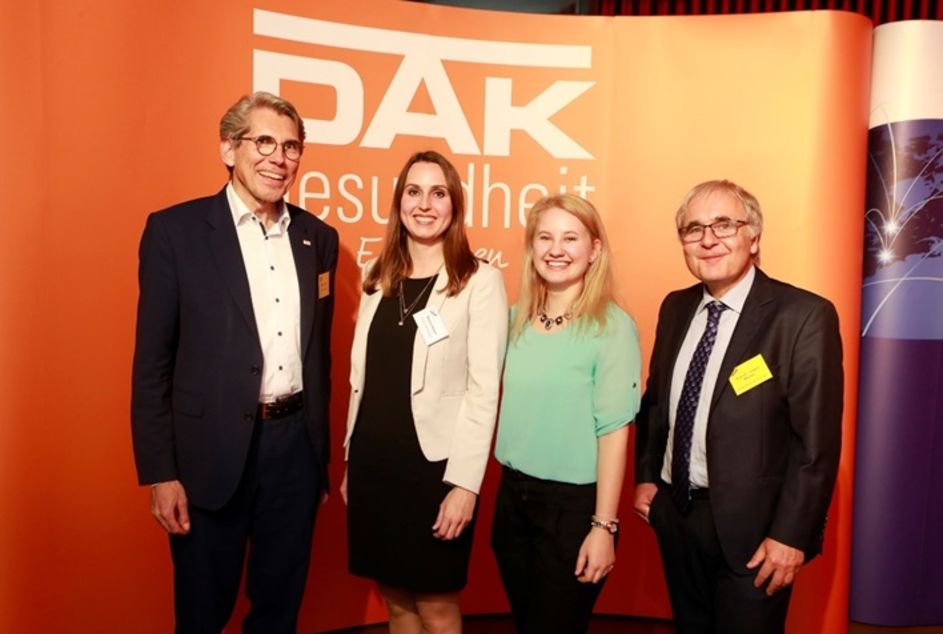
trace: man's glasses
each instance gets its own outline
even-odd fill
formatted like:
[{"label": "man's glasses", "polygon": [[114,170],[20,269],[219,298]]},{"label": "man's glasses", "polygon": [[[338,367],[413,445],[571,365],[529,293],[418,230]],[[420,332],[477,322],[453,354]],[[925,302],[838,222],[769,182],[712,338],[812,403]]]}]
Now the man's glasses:
[{"label": "man's glasses", "polygon": [[299,160],[303,152],[303,146],[301,142],[294,140],[289,140],[279,144],[273,137],[266,135],[260,135],[255,137],[237,137],[236,140],[243,141],[251,141],[255,143],[258,152],[263,156],[270,156],[275,152],[279,145],[281,145],[285,158],[294,161]]},{"label": "man's glasses", "polygon": [[727,218],[721,218],[709,224],[692,223],[679,229],[679,236],[683,243],[695,243],[702,240],[707,229],[710,229],[716,238],[729,238],[736,235],[740,227],[750,223],[742,220],[735,220]]}]

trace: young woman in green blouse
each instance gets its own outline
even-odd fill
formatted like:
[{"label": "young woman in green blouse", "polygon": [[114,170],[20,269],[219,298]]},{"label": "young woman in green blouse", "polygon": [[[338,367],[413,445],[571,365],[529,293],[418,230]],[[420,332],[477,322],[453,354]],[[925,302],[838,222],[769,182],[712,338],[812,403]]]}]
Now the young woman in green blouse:
[{"label": "young woman in green blouse", "polygon": [[525,634],[584,633],[599,591],[614,565],[619,503],[625,466],[628,428],[638,410],[641,358],[635,322],[613,301],[610,253],[602,221],[591,203],[570,193],[542,198],[529,212],[525,234],[525,250],[520,298],[512,312],[495,455],[504,467],[492,530],[492,544],[519,633]]}]

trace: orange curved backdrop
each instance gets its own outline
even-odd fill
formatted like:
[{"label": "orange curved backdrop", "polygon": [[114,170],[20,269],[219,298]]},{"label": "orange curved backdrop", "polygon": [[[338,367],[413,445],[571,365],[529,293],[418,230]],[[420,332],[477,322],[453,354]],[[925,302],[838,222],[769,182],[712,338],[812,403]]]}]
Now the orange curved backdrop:
[{"label": "orange curved backdrop", "polygon": [[[839,308],[846,351],[845,448],[823,556],[802,571],[790,618],[790,632],[845,632],[853,460],[861,239],[871,28],[865,17],[829,12],[714,17],[626,18],[540,16],[483,12],[391,1],[207,0],[164,5],[123,0],[41,1],[0,7],[0,102],[6,129],[0,158],[5,192],[13,192],[0,250],[3,403],[8,407],[0,451],[0,491],[7,514],[0,526],[0,630],[14,632],[167,632],[172,624],[171,566],[166,540],[147,512],[148,493],[135,486],[128,418],[138,240],[148,211],[218,190],[226,176],[217,151],[216,122],[237,96],[255,89],[272,89],[294,101],[308,122],[310,143],[290,197],[340,230],[342,242],[334,342],[334,456],[340,453],[359,265],[378,249],[395,176],[409,152],[430,146],[452,156],[467,186],[472,246],[503,269],[511,298],[517,296],[522,214],[543,192],[574,191],[588,196],[603,211],[614,247],[622,302],[640,324],[645,358],[651,349],[658,303],[669,290],[691,283],[672,230],[674,208],[688,187],[707,178],[730,177],[755,192],[764,206],[763,267],[768,273],[830,297]],[[347,575],[344,507],[335,495],[320,515],[300,631],[322,631],[385,619],[380,603],[369,583]],[[631,479],[625,486],[620,564],[598,603],[600,613],[670,616],[655,540],[646,526],[630,517]],[[481,497],[481,516],[464,607],[467,613],[505,612],[507,607],[487,544],[498,471],[490,465]],[[338,482],[343,464],[336,458],[331,473]]]}]

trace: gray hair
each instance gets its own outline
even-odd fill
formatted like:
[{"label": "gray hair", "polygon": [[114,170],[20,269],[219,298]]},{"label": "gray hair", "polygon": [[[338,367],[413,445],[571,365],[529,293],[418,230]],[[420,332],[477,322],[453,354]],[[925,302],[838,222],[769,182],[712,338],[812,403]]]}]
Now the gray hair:
[{"label": "gray hair", "polygon": [[266,108],[272,110],[280,115],[286,116],[293,120],[296,126],[300,143],[304,143],[305,139],[304,122],[292,103],[276,95],[263,91],[259,91],[242,97],[227,110],[220,122],[220,141],[235,140],[246,135],[250,129],[249,118],[251,111],[258,108]]},{"label": "gray hair", "polygon": [[690,204],[694,199],[720,192],[728,194],[739,200],[747,214],[747,218],[753,237],[757,237],[762,233],[763,223],[763,217],[759,202],[756,197],[739,185],[731,181],[725,179],[705,181],[695,186],[687,192],[676,213],[676,225],[678,230],[682,230],[682,225]]}]

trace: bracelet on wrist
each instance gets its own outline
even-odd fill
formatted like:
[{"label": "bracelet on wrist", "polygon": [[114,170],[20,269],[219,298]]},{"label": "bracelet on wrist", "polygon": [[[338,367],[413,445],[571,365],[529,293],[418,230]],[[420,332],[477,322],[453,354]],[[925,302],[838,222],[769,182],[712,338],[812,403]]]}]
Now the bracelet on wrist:
[{"label": "bracelet on wrist", "polygon": [[594,515],[591,518],[591,527],[600,528],[614,535],[618,533],[619,525],[619,521],[617,518],[609,519],[603,519]]}]

